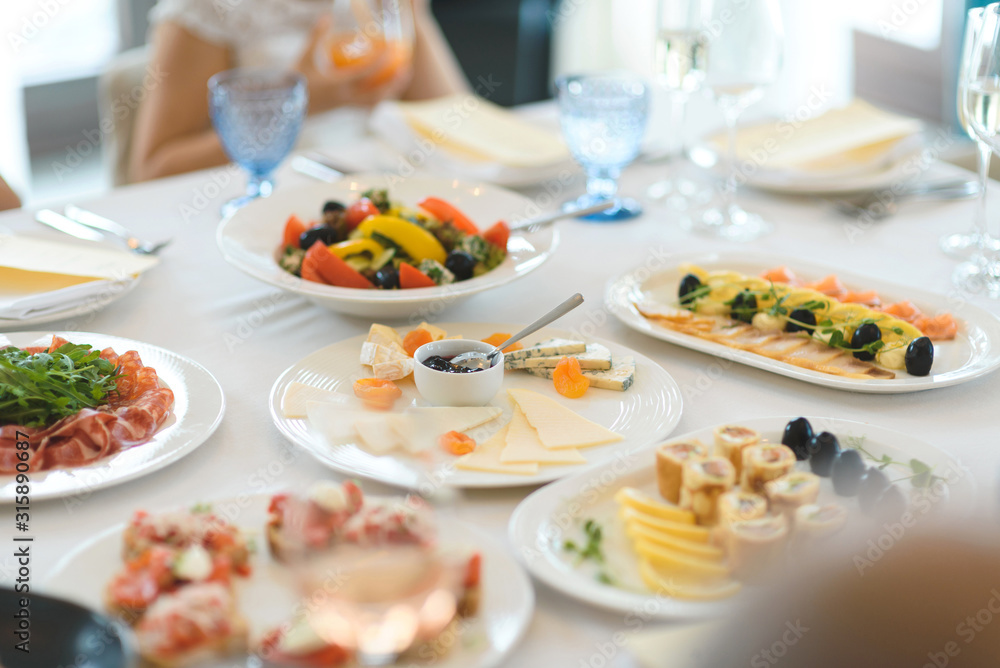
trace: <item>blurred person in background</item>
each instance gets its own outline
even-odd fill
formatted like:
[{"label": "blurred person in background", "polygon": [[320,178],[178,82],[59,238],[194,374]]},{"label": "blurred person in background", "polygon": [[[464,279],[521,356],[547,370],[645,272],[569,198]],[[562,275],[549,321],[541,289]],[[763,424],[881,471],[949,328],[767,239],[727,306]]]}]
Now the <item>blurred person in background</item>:
[{"label": "blurred person in background", "polygon": [[210,121],[207,97],[207,81],[216,73],[236,67],[263,67],[298,70],[308,83],[310,115],[345,106],[369,107],[385,99],[426,99],[468,90],[468,84],[430,11],[429,0],[398,0],[412,4],[415,36],[412,59],[390,69],[378,66],[327,70],[317,64],[317,51],[335,26],[330,25],[330,0],[160,0],[151,13],[153,54],[150,71],[163,74],[162,81],[150,89],[138,112],[130,162],[131,180],[146,180],[224,164],[228,161]]},{"label": "blurred person in background", "polygon": [[18,197],[7,184],[1,176],[0,179],[0,211],[19,208],[21,203]]}]

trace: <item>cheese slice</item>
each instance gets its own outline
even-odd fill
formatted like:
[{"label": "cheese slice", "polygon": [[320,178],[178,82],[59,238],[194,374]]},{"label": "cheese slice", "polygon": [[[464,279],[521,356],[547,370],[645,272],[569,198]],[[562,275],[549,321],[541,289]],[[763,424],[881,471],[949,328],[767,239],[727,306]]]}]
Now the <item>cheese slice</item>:
[{"label": "cheese slice", "polygon": [[464,432],[494,420],[503,413],[499,407],[426,407],[412,408],[403,413],[384,415],[385,420],[404,442],[406,449],[412,452],[422,452],[437,447],[441,436],[450,431]]},{"label": "cheese slice", "polygon": [[306,410],[310,426],[323,440],[330,448],[358,443],[359,438],[354,426],[357,413],[354,409],[347,408],[333,403],[321,401],[306,401]]},{"label": "cheese slice", "polygon": [[446,331],[443,329],[430,324],[425,321],[419,324],[415,329],[424,329],[430,333],[433,341],[437,341],[445,339],[447,335]]},{"label": "cheese slice", "polygon": [[396,330],[390,327],[376,323],[372,323],[366,342],[373,343],[387,347],[405,355],[405,351],[402,338]]},{"label": "cheese slice", "polygon": [[474,451],[459,458],[455,463],[456,469],[493,473],[521,475],[536,475],[540,466],[535,462],[515,463],[503,463],[500,457],[505,445],[509,426],[506,425],[486,441],[476,447]]},{"label": "cheese slice", "polygon": [[579,362],[581,369],[594,370],[608,370],[612,368],[612,355],[610,350],[605,346],[595,343],[588,343],[584,352],[565,355],[560,355],[515,359],[507,364],[505,355],[505,369],[518,369],[555,367],[565,357],[575,357]]},{"label": "cheese slice", "polygon": [[400,380],[412,374],[414,366],[414,360],[411,358],[400,358],[372,364],[373,376],[378,379],[387,380]]},{"label": "cheese slice", "polygon": [[366,450],[376,454],[384,454],[395,449],[406,449],[407,444],[397,431],[393,429],[381,415],[369,415],[354,420],[354,428]]},{"label": "cheese slice", "polygon": [[[596,388],[623,391],[628,390],[634,382],[636,365],[633,357],[627,356],[615,360],[611,369],[603,370],[581,369],[582,375],[587,378],[591,386]],[[533,375],[545,378],[552,379],[555,368],[543,367],[541,368],[525,368],[524,370]]]},{"label": "cheese slice", "polygon": [[505,464],[512,463],[536,463],[541,465],[570,464],[582,464],[587,462],[586,458],[576,450],[571,448],[551,449],[545,447],[539,437],[537,432],[528,422],[524,414],[519,407],[515,407],[513,415],[509,423],[504,447],[500,455],[500,461]]},{"label": "cheese slice", "polygon": [[582,353],[586,351],[586,344],[582,341],[577,341],[566,339],[551,339],[535,345],[505,354],[505,368],[514,368],[509,365],[515,361],[533,358],[548,357]]},{"label": "cheese slice", "polygon": [[622,440],[622,436],[581,416],[554,400],[536,392],[522,389],[510,389],[508,394],[521,410],[528,422],[537,432],[539,440],[549,449],[575,448],[594,446]]},{"label": "cheese slice", "polygon": [[293,419],[307,418],[307,402],[311,401],[332,403],[347,407],[353,407],[360,410],[362,407],[361,403],[356,397],[307,385],[297,381],[292,381],[286,388],[282,396],[280,409],[284,418]]}]

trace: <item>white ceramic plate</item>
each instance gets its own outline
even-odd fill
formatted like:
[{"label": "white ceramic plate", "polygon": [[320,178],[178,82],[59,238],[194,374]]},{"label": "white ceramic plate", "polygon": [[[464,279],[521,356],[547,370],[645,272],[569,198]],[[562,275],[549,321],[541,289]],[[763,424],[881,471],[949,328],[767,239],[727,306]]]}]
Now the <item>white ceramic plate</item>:
[{"label": "white ceramic plate", "polygon": [[135,288],[141,279],[140,275],[133,277],[109,282],[106,290],[90,299],[79,301],[68,305],[63,308],[37,316],[21,319],[0,318],[0,331],[7,331],[29,327],[33,327],[57,321],[86,316],[101,310],[113,302],[123,297]]},{"label": "white ceramic plate", "polygon": [[[480,612],[460,633],[453,634],[451,650],[442,660],[427,664],[442,668],[489,668],[500,664],[519,642],[532,616],[535,596],[528,577],[503,544],[473,527],[463,523],[442,521],[439,527],[441,543],[477,549],[483,554],[482,597]],[[238,509],[232,522],[257,538],[258,553],[252,558],[253,574],[245,580],[238,580],[240,608],[249,622],[252,642],[268,631],[287,621],[298,602],[288,583],[287,571],[271,559],[262,538],[270,495],[254,495],[248,499],[217,501],[214,506]],[[121,537],[125,525],[119,524],[92,538],[61,559],[41,588],[48,593],[60,596],[94,609],[103,608],[103,588],[121,566]],[[198,663],[205,668],[229,668],[235,665],[230,656],[228,661]],[[449,638],[442,637],[440,641],[443,648]]]},{"label": "white ceramic plate", "polygon": [[329,286],[299,279],[278,266],[282,233],[287,218],[294,213],[306,221],[320,218],[323,203],[334,198],[348,204],[370,187],[388,188],[391,201],[413,206],[428,196],[437,196],[453,204],[484,229],[499,220],[521,219],[530,215],[538,208],[532,201],[520,195],[494,186],[414,177],[404,179],[392,174],[351,176],[336,184],[315,184],[292,190],[279,191],[267,198],[254,201],[221,223],[217,233],[217,242],[226,260],[254,278],[309,299],[317,304],[335,311],[373,318],[400,318],[411,315],[426,319],[439,313],[444,307],[471,295],[509,283],[537,268],[550,257],[558,242],[558,234],[552,225],[533,233],[518,233],[510,237],[507,257],[501,265],[481,276],[447,286],[401,290],[366,290]]},{"label": "white ceramic plate", "polygon": [[[50,470],[31,474],[31,497],[37,500],[78,495],[84,499],[95,490],[114,485],[151,473],[189,454],[212,435],[222,418],[225,404],[222,389],[217,380],[202,366],[191,360],[159,347],[124,338],[84,332],[44,332],[37,331],[7,334],[13,345],[22,347],[48,341],[54,333],[74,343],[90,344],[99,349],[111,347],[119,354],[136,349],[145,365],[155,368],[158,376],[174,393],[174,404],[166,421],[148,442],[119,452],[88,466]],[[16,483],[13,476],[0,476],[0,503],[14,502]]]},{"label": "white ceramic plate", "polygon": [[[768,169],[766,164],[754,166],[754,170],[742,169],[748,186],[767,191],[786,194],[836,194],[878,190],[912,179],[919,171],[914,166],[921,164],[922,136],[918,135],[899,143],[896,147],[881,156],[879,160],[869,165],[859,165],[857,169],[825,172],[788,169]],[[728,177],[719,158],[716,146],[710,141],[694,145],[688,152],[690,159],[699,166],[710,169],[723,178]]]},{"label": "white ceramic plate", "polygon": [[[359,336],[328,346],[309,355],[285,371],[272,386],[269,403],[272,418],[280,431],[292,442],[304,448],[326,465],[342,473],[374,479],[389,484],[415,489],[428,484],[435,486],[443,482],[460,487],[505,487],[541,484],[574,473],[584,465],[543,466],[535,476],[488,473],[453,469],[454,457],[442,452],[434,454],[430,463],[407,456],[376,456],[355,445],[332,448],[310,430],[308,420],[284,418],[279,407],[286,388],[292,381],[353,395],[353,381],[371,375],[371,369],[359,363],[360,347],[366,336]],[[512,388],[527,388],[550,396],[585,417],[623,435],[623,441],[580,450],[590,465],[613,458],[625,457],[628,453],[648,446],[669,434],[680,420],[682,401],[679,386],[665,370],[653,361],[623,346],[605,340],[587,339],[607,346],[614,356],[633,355],[637,365],[634,385],[625,392],[592,388],[580,399],[565,399],[554,391],[552,381],[530,375],[522,371],[507,371],[501,391],[490,404],[503,408],[504,416],[486,425],[476,437],[480,442],[509,420],[513,407],[504,390]],[[497,324],[437,323],[451,335],[461,334],[465,338],[482,339],[496,332],[516,332],[523,325]],[[395,405],[400,409],[409,403],[428,405],[419,397],[411,377],[397,382],[404,395]],[[546,328],[524,339],[525,347],[552,337],[577,338],[571,332]]]},{"label": "white ceramic plate", "polygon": [[[510,542],[532,574],[555,589],[589,604],[623,613],[642,613],[658,619],[701,619],[717,616],[736,599],[713,602],[686,601],[649,593],[638,578],[636,557],[617,518],[618,505],[612,497],[624,486],[637,487],[657,497],[655,457],[648,450],[621,467],[616,462],[598,467],[542,488],[529,496],[515,510],[509,525]],[[953,457],[925,442],[904,434],[865,423],[838,419],[808,417],[815,432],[829,431],[837,436],[842,445],[850,445],[850,439],[863,437],[863,447],[877,457],[886,454],[901,462],[915,457],[933,467],[934,474],[943,477],[948,484],[949,497],[940,508],[968,515],[975,506],[975,485],[971,474]],[[604,534],[605,553],[611,576],[619,579],[623,587],[601,584],[587,568],[575,566],[573,555],[569,555],[561,548],[566,539],[580,541],[582,522],[591,518],[601,523]],[[794,416],[737,420],[731,423],[755,429],[768,441],[779,443],[785,426]],[[824,479],[819,503],[840,503],[850,511],[850,523],[872,522],[861,514],[856,499],[835,496],[829,480]],[[704,443],[713,443],[713,426],[686,434],[670,440],[700,440]],[[912,505],[913,513],[934,512],[934,505]],[[808,471],[808,464],[800,463],[799,467]],[[907,468],[899,477],[910,474]]]},{"label": "white ceramic plate", "polygon": [[[665,341],[796,379],[830,388],[867,393],[904,393],[944,387],[968,381],[992,372],[1000,365],[1000,319],[986,311],[967,303],[955,310],[945,297],[858,274],[844,269],[816,263],[805,264],[793,257],[729,252],[694,256],[677,254],[665,261],[665,268],[652,275],[645,268],[630,272],[609,281],[605,293],[605,304],[620,320],[633,329]],[[889,380],[846,378],[811,370],[667,329],[644,317],[635,308],[635,302],[646,300],[676,305],[678,285],[682,277],[680,265],[691,262],[708,270],[727,269],[754,276],[769,268],[786,265],[802,279],[817,280],[829,274],[837,274],[846,287],[862,290],[874,289],[886,302],[909,300],[928,315],[951,310],[960,324],[955,340],[935,342],[935,358],[930,375],[918,378],[899,370],[896,378]]]}]

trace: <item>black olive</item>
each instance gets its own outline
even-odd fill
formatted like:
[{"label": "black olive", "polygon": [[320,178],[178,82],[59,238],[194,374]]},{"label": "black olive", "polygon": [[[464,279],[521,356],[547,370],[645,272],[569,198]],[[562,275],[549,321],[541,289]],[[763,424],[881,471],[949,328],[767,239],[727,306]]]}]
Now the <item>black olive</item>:
[{"label": "black olive", "polygon": [[323,206],[322,211],[325,214],[329,213],[342,212],[346,210],[345,205],[340,202],[331,200],[326,202]]},{"label": "black olive", "polygon": [[890,485],[878,498],[875,503],[873,510],[873,516],[883,522],[898,521],[908,507],[908,502],[906,497],[898,485]]},{"label": "black olive", "polygon": [[[866,323],[859,326],[852,335],[850,345],[854,349],[858,349],[882,339],[881,331],[877,325],[873,323]],[[857,350],[852,354],[856,358],[863,361],[871,361],[875,359],[875,353],[862,350]]]},{"label": "black olive", "polygon": [[340,240],[336,229],[324,226],[319,226],[307,230],[301,234],[299,241],[301,248],[308,249],[315,243],[319,241],[328,246],[336,243]]},{"label": "black olive", "polygon": [[731,302],[731,317],[736,320],[750,323],[757,310],[757,301],[755,296],[747,291],[742,291],[735,296]]},{"label": "black olive", "polygon": [[813,473],[822,477],[829,477],[835,460],[841,449],[836,436],[828,432],[823,432],[814,436],[808,443],[808,448],[810,455],[810,467]]},{"label": "black olive", "polygon": [[808,443],[814,434],[811,426],[807,419],[801,417],[789,422],[786,426],[781,441],[782,444],[787,446],[792,449],[798,461],[803,461],[809,459]]},{"label": "black olive", "polygon": [[477,261],[471,254],[461,250],[452,250],[448,255],[445,262],[445,268],[453,273],[456,281],[463,281],[472,278]]},{"label": "black olive", "polygon": [[391,263],[385,265],[375,273],[374,282],[377,288],[388,289],[399,288],[399,275],[397,270]]},{"label": "black olive", "polygon": [[815,329],[816,323],[816,318],[814,313],[807,309],[795,309],[789,315],[789,320],[786,324],[785,329],[786,332],[811,331]]},{"label": "black olive", "polygon": [[695,301],[695,297],[692,293],[702,287],[703,284],[697,276],[693,274],[687,274],[681,280],[678,292],[681,305],[690,305]]},{"label": "black olive", "polygon": [[840,453],[833,463],[831,474],[834,491],[841,496],[854,496],[858,494],[861,483],[865,473],[865,465],[859,452],[853,449],[849,449]]},{"label": "black olive", "polygon": [[905,363],[905,367],[908,373],[915,376],[925,376],[929,374],[933,362],[934,352],[934,345],[928,337],[920,337],[910,342],[908,346],[904,357]]},{"label": "black olive", "polygon": [[876,502],[882,494],[891,484],[889,478],[882,470],[875,468],[869,468],[860,485],[858,496],[859,505],[862,511],[866,514],[871,514],[875,506]]}]

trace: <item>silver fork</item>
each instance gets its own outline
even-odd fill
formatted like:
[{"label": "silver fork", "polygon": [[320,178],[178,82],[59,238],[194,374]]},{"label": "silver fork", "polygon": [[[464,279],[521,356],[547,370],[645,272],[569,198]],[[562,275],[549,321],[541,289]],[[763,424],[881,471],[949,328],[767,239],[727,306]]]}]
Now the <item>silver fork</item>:
[{"label": "silver fork", "polygon": [[153,255],[172,242],[172,238],[156,242],[144,241],[135,236],[127,229],[116,222],[99,215],[72,205],[67,205],[64,210],[67,217],[83,225],[109,233],[121,239],[129,249],[138,254]]}]

